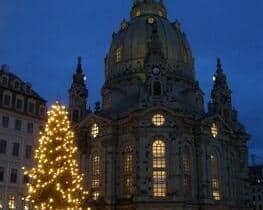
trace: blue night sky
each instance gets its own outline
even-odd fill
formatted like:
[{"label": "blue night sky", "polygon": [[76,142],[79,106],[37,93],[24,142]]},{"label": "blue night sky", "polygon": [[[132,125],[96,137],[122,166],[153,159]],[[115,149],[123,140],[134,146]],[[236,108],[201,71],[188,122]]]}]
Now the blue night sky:
[{"label": "blue night sky", "polygon": [[[90,92],[89,103],[93,105],[95,101],[100,100],[100,91],[104,78],[104,58],[109,47],[113,31],[117,31],[123,18],[128,19],[132,0],[103,0],[99,1],[79,0],[0,0],[0,64],[7,64],[11,66],[11,70],[25,80],[31,82],[34,89],[50,102],[60,98],[67,104],[67,91],[70,85],[72,74],[75,69],[77,56],[81,55],[88,79],[88,87]],[[197,77],[208,101],[212,83],[212,76],[215,71],[216,58],[221,57],[222,61],[230,86],[233,91],[233,97],[234,105],[239,112],[239,119],[244,123],[252,137],[250,148],[251,152],[263,157],[263,139],[261,138],[263,121],[263,37],[263,0],[165,0],[169,13],[169,18],[173,20],[178,19],[182,24],[182,28],[186,33],[191,44],[196,61]]]}]

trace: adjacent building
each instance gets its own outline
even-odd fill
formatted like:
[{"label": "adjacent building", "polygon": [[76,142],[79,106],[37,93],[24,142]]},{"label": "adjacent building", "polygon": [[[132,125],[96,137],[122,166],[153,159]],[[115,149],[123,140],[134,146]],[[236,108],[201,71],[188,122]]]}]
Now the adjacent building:
[{"label": "adjacent building", "polygon": [[43,125],[43,121],[45,117],[46,109],[46,101],[34,91],[29,83],[25,82],[11,72],[8,66],[4,65],[0,68],[0,210],[14,209],[19,210],[30,210],[26,203],[23,203],[22,199],[26,183],[29,181],[27,176],[23,175],[22,167],[31,167],[33,163],[33,150],[36,145],[39,131]]},{"label": "adjacent building", "polygon": [[262,210],[263,208],[263,165],[259,165],[255,166],[251,166],[249,169],[249,173],[250,189],[250,194],[249,192],[250,198],[250,208],[251,206],[253,210]]},{"label": "adjacent building", "polygon": [[167,10],[162,0],[136,0],[132,7],[129,20],[122,20],[118,31],[113,33],[111,46],[105,58],[105,82],[102,88],[102,104],[98,103],[94,112],[87,110],[88,91],[86,86],[84,73],[80,58],[69,93],[69,107],[71,120],[75,126],[81,154],[81,166],[86,178],[86,186],[90,192],[87,201],[87,208],[93,210],[237,210],[248,209],[249,194],[248,175],[248,146],[249,136],[240,121],[232,102],[232,93],[219,58],[217,62],[211,93],[211,100],[206,111],[204,101],[204,94],[200,87],[196,77],[194,57],[189,43],[178,21],[171,22],[167,17]]}]

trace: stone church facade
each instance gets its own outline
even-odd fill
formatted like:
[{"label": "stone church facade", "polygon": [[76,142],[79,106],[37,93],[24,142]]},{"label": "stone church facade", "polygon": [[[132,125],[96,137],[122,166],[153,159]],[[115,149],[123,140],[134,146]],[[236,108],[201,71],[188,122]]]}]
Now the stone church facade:
[{"label": "stone church facade", "polygon": [[248,166],[248,151],[247,144],[249,137],[245,129],[239,121],[231,100],[231,91],[228,85],[220,60],[218,59],[211,96],[211,100],[208,105],[208,111],[205,111],[204,95],[195,76],[194,60],[190,46],[182,30],[178,21],[170,22],[167,17],[167,11],[162,0],[136,0],[133,5],[130,15],[130,20],[121,22],[120,30],[112,35],[113,40],[109,51],[105,59],[105,82],[102,88],[102,104],[97,103],[94,113],[87,109],[88,92],[85,82],[85,77],[80,58],[69,93],[69,108],[71,121],[75,125],[81,156],[81,166],[86,178],[86,186],[89,191],[89,195],[87,199],[87,208],[93,210],[193,210],[236,210],[247,209],[248,196],[247,192]]}]

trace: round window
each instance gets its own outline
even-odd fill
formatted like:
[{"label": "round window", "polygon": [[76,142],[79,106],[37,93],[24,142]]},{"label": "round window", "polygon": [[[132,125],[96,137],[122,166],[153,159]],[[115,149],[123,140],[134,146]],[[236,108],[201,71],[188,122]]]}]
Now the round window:
[{"label": "round window", "polygon": [[152,119],[152,123],[156,126],[159,127],[164,125],[165,121],[165,117],[161,114],[155,114]]}]

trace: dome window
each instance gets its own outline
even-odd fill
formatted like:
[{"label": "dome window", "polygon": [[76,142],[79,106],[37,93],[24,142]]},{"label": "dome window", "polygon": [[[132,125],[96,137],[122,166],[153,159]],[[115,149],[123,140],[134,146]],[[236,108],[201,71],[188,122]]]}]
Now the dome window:
[{"label": "dome window", "polygon": [[148,23],[151,24],[152,24],[156,21],[155,20],[153,17],[149,17],[148,19]]},{"label": "dome window", "polygon": [[119,48],[117,48],[116,53],[116,57],[115,60],[116,58],[116,63],[117,63],[121,62],[122,58],[122,49],[120,46]]},{"label": "dome window", "polygon": [[8,77],[6,76],[2,76],[2,84],[3,86],[7,86],[8,84]]},{"label": "dome window", "polygon": [[128,24],[124,19],[121,23],[121,29],[124,30],[128,28]]},{"label": "dome window", "polygon": [[165,117],[161,114],[155,114],[152,119],[152,123],[157,127],[160,127],[164,125],[165,121]]},{"label": "dome window", "polygon": [[141,15],[141,11],[139,10],[138,9],[135,13],[136,18],[137,17]]},{"label": "dome window", "polygon": [[19,89],[20,85],[21,84],[17,81],[15,81],[14,83],[14,87],[17,91]]}]

